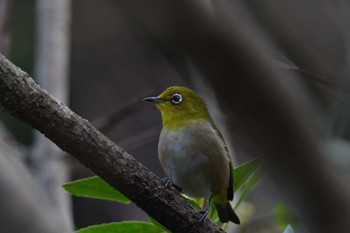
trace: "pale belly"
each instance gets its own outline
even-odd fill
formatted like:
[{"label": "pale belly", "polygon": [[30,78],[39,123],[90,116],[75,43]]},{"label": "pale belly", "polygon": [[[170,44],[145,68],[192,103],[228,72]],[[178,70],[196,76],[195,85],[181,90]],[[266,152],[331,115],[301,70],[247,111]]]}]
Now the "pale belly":
[{"label": "pale belly", "polygon": [[162,166],[168,178],[175,184],[181,187],[183,193],[189,196],[196,198],[202,197],[209,198],[211,194],[211,187],[209,181],[205,177],[204,171],[202,168],[202,163],[205,163],[205,157],[189,158],[189,156],[181,153],[176,155],[169,155],[163,158]]},{"label": "pale belly", "polygon": [[[198,136],[189,130],[183,133],[164,131],[163,129],[159,143],[159,159],[165,173],[170,180],[181,188],[184,194],[196,198],[202,197],[209,198],[213,193],[213,189],[222,191],[224,189],[228,187],[229,169],[229,160],[224,153],[217,153],[222,149],[218,143],[212,143],[215,138],[210,137],[210,131],[206,134],[202,133]],[[210,179],[210,176],[216,176],[217,180]],[[217,169],[213,169],[212,165],[217,167]],[[213,149],[213,147],[218,147]]]}]

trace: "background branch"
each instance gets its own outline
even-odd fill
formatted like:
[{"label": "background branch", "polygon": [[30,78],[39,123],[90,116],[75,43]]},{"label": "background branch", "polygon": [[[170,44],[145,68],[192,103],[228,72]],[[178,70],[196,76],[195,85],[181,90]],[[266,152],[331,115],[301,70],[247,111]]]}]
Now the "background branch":
[{"label": "background branch", "polygon": [[[70,18],[70,0],[36,0],[37,15],[36,20],[37,31],[36,36],[36,47],[37,51],[36,55],[35,74],[36,79],[39,84],[55,96],[59,100],[64,103],[67,103],[69,93],[69,79],[68,75],[69,67],[69,44],[70,32],[69,28]],[[70,168],[65,158],[65,154],[53,143],[44,136],[40,132],[36,131],[34,135],[35,141],[28,159],[30,167],[33,176],[49,199],[69,229],[67,232],[73,231],[73,225],[71,201],[71,196],[61,188],[62,184],[70,181]]]},{"label": "background branch", "polygon": [[134,97],[122,106],[117,109],[116,111],[111,114],[97,118],[92,123],[98,130],[105,134],[122,121],[122,119],[126,118],[132,113],[136,111],[139,103],[142,98],[146,96],[151,96],[149,95],[154,94],[154,90],[148,90],[135,97]]}]

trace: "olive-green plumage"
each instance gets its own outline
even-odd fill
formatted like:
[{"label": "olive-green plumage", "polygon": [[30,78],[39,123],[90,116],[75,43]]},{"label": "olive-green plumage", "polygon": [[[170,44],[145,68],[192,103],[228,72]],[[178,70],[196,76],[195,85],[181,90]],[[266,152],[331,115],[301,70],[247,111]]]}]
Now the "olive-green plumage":
[{"label": "olive-green plumage", "polygon": [[174,86],[167,89],[157,97],[148,97],[143,100],[156,104],[161,113],[163,123],[163,127],[160,136],[158,149],[160,162],[166,174],[171,181],[182,189],[183,193],[196,198],[203,197],[207,199],[213,199],[215,205],[221,222],[226,222],[230,221],[239,224],[240,220],[233,210],[229,201],[233,199],[233,169],[231,160],[224,139],[214,123],[202,98],[194,91],[185,87]]}]

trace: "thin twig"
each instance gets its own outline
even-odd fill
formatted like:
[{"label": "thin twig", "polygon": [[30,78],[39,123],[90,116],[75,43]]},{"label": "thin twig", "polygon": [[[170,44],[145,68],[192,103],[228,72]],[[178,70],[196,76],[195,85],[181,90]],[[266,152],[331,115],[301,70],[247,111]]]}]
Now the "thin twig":
[{"label": "thin twig", "polygon": [[113,127],[122,121],[122,120],[138,110],[137,106],[140,104],[142,98],[154,93],[154,90],[150,89],[134,97],[121,107],[120,107],[110,115],[100,117],[94,120],[93,120],[92,124],[100,131],[104,133],[106,133],[111,130],[113,129]]}]

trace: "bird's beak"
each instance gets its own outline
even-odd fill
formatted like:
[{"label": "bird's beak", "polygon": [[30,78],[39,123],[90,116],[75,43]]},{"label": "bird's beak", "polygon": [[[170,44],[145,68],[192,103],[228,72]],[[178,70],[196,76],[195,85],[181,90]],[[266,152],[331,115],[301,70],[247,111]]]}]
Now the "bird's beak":
[{"label": "bird's beak", "polygon": [[149,102],[154,103],[156,104],[165,102],[166,101],[162,98],[158,97],[148,97],[144,98],[141,100]]}]

